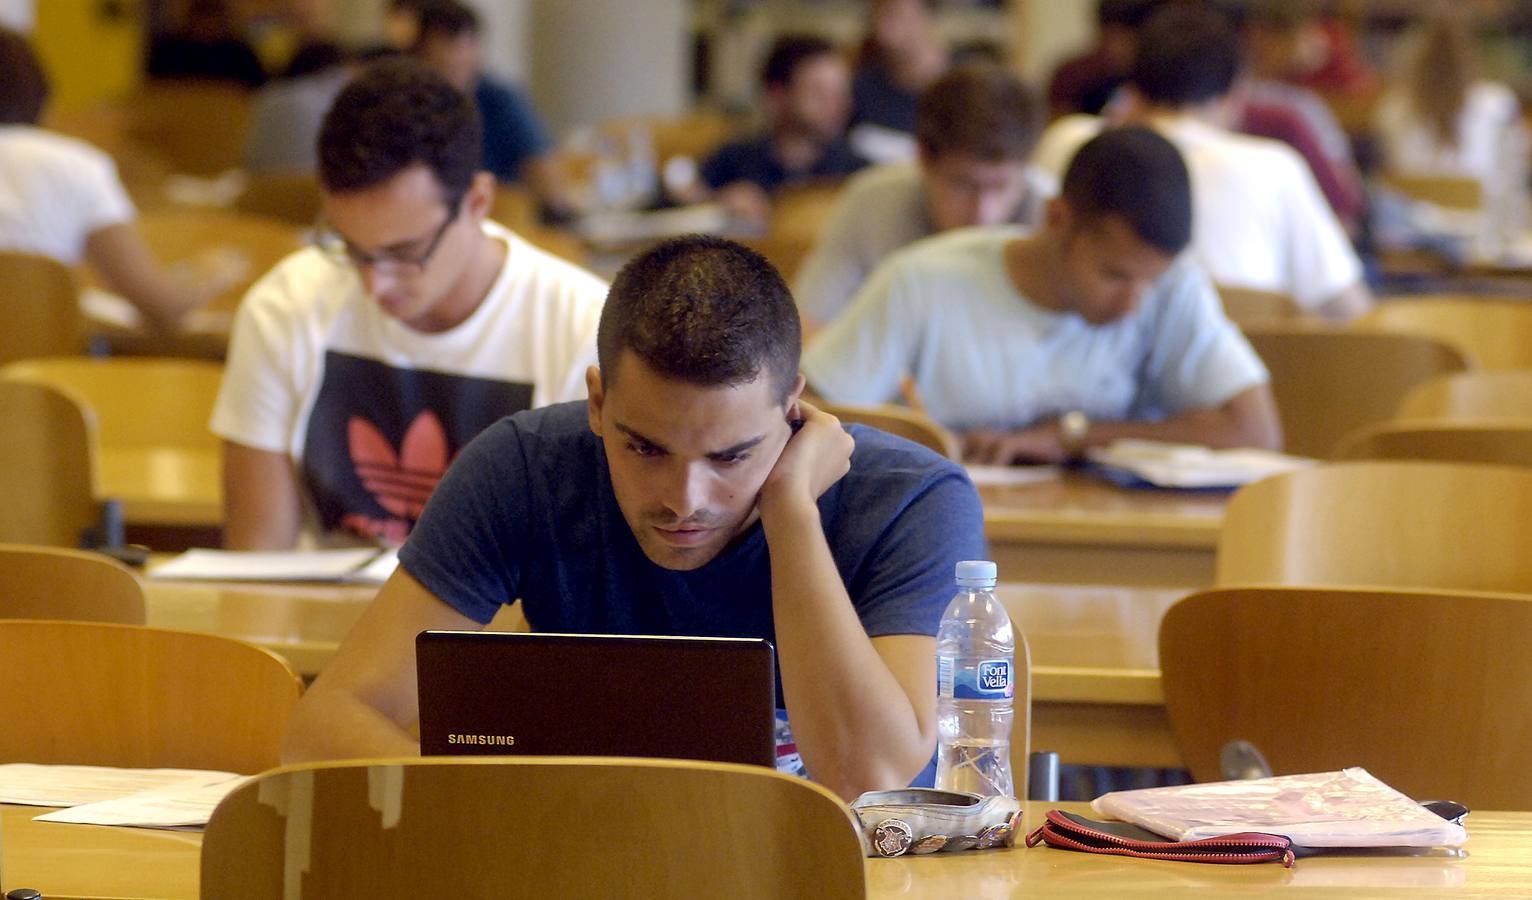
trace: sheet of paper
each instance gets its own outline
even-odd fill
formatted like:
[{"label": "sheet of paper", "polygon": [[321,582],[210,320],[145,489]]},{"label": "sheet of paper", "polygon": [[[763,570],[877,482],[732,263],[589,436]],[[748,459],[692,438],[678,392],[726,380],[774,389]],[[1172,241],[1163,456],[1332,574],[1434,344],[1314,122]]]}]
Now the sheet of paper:
[{"label": "sheet of paper", "polygon": [[37,821],[121,826],[173,828],[206,826],[217,803],[249,778],[221,773],[224,777],[208,783],[189,783],[138,792],[114,799],[81,805],[36,816]]},{"label": "sheet of paper", "polygon": [[1154,486],[1180,488],[1236,487],[1273,475],[1311,465],[1314,460],[1258,449],[1215,450],[1200,446],[1131,440],[1091,449],[1089,459],[1099,466],[1126,472]]},{"label": "sheet of paper", "polygon": [[361,568],[350,575],[348,580],[363,584],[381,584],[388,580],[398,566],[398,549],[388,549],[378,553],[376,557]]},{"label": "sheet of paper", "polygon": [[86,287],[81,291],[79,304],[83,315],[92,322],[129,329],[140,328],[143,324],[142,316],[127,300],[116,294],[97,288]]},{"label": "sheet of paper", "polygon": [[60,807],[68,807],[116,799],[138,792],[176,786],[198,786],[222,782],[238,776],[223,771],[179,769],[135,769],[106,767],[13,763],[0,765],[0,803]]},{"label": "sheet of paper", "polygon": [[377,547],[283,552],[250,552],[198,549],[190,550],[155,568],[149,574],[157,579],[209,581],[342,581],[356,575],[380,553]]},{"label": "sheet of paper", "polygon": [[999,487],[1025,485],[1056,480],[1060,477],[1061,467],[1050,465],[1016,465],[1012,466],[969,464],[965,468],[973,484],[978,487]]}]

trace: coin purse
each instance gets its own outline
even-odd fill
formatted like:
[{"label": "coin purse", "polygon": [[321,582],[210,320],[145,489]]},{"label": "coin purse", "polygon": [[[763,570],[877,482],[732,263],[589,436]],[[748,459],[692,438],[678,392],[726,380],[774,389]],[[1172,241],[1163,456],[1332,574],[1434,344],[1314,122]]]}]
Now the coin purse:
[{"label": "coin purse", "polygon": [[1205,863],[1242,864],[1281,861],[1285,868],[1293,865],[1295,849],[1291,840],[1285,836],[1254,832],[1247,832],[1189,841],[1171,840],[1129,823],[1096,821],[1056,809],[1048,811],[1044,824],[1030,833],[1025,842],[1029,848],[1045,842],[1051,848],[1143,858]]},{"label": "coin purse", "polygon": [[866,856],[896,857],[907,853],[916,855],[1013,845],[1021,826],[1021,803],[1015,798],[998,796],[984,797],[971,793],[942,791],[928,788],[909,788],[901,790],[866,792],[850,805],[861,825]]}]

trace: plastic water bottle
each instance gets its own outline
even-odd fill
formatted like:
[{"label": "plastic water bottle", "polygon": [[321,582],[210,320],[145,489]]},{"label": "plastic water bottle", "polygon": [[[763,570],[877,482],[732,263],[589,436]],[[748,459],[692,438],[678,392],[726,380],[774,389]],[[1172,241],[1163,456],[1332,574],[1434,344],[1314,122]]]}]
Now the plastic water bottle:
[{"label": "plastic water bottle", "polygon": [[1014,796],[1009,744],[1013,715],[1015,638],[1010,618],[993,593],[997,575],[993,561],[961,561],[956,566],[957,593],[944,612],[937,637],[938,698],[937,705],[939,740],[936,786],[941,789],[992,795]]}]

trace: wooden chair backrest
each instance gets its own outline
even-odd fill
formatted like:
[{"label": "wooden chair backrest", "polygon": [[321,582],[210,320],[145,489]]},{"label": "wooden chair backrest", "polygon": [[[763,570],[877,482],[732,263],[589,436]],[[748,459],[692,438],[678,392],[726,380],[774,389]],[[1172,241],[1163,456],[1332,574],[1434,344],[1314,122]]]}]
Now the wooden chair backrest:
[{"label": "wooden chair backrest", "polygon": [[1225,285],[1218,285],[1216,289],[1228,318],[1240,327],[1287,323],[1303,318],[1302,309],[1290,295],[1279,292]]},{"label": "wooden chair backrest", "polygon": [[1229,740],[1248,740],[1263,752],[1276,775],[1323,772],[1357,765],[1416,799],[1451,798],[1474,808],[1532,809],[1532,782],[1525,777],[1526,748],[1532,740],[1532,705],[1526,702],[1526,686],[1532,683],[1532,597],[1506,594],[1323,587],[1237,587],[1200,592],[1180,601],[1165,615],[1159,634],[1162,683],[1172,730],[1196,781],[1220,781],[1219,751]]},{"label": "wooden chair backrest", "polygon": [[123,133],[125,138],[154,152],[165,160],[172,172],[195,176],[212,176],[240,167],[251,102],[249,91],[241,86],[209,80],[156,79],[147,82],[138,93],[124,101]]},{"label": "wooden chair backrest", "polygon": [[85,551],[29,545],[0,544],[0,619],[25,619],[75,620],[140,625],[145,623],[145,598],[142,584],[132,571],[109,557]]},{"label": "wooden chair backrest", "polygon": [[84,350],[83,321],[79,308],[78,287],[70,268],[51,258],[24,253],[0,252],[0,302],[5,308],[5,326],[0,329],[0,363],[40,355],[78,354]]},{"label": "wooden chair backrest", "polygon": [[[402,896],[399,885],[427,886],[431,896],[601,897],[862,898],[865,894],[864,858],[857,826],[848,807],[815,783],[760,767],[699,762],[613,758],[481,757],[352,761],[291,766],[265,773],[231,793],[215,810],[202,844],[201,895],[231,900],[285,896]],[[300,820],[307,840],[301,868],[289,845]]]},{"label": "wooden chair backrest", "polygon": [[223,636],[115,624],[29,620],[0,620],[0,645],[25,651],[25,665],[15,665],[0,682],[0,720],[19,725],[0,731],[0,762],[101,765],[123,767],[183,767],[254,773],[276,766],[287,719],[302,690],[301,681],[281,658],[261,648]]},{"label": "wooden chair backrest", "polygon": [[46,384],[70,396],[93,414],[102,446],[168,446],[216,451],[220,442],[207,427],[222,379],[223,366],[211,361],[148,357],[54,357],[20,361],[0,368],[0,379]]},{"label": "wooden chair backrest", "polygon": [[1359,427],[1388,419],[1411,387],[1432,376],[1462,370],[1468,366],[1463,354],[1444,341],[1416,335],[1366,332],[1318,327],[1264,325],[1245,329],[1247,337],[1271,373],[1271,385],[1282,422],[1287,453],[1328,458],[1345,435]]},{"label": "wooden chair backrest", "polygon": [[1396,417],[1402,419],[1466,420],[1510,418],[1532,418],[1532,368],[1519,370],[1470,371],[1439,376],[1420,383],[1407,394],[1396,412]]},{"label": "wooden chair backrest", "polygon": [[961,449],[955,435],[928,417],[909,408],[888,404],[873,406],[859,406],[835,404],[823,404],[820,408],[839,418],[842,422],[866,425],[918,443],[949,459],[961,461]]},{"label": "wooden chair backrest", "polygon": [[311,227],[320,215],[322,197],[317,177],[312,174],[268,174],[250,174],[247,186],[234,203],[234,210],[243,214],[278,220],[303,228]]},{"label": "wooden chair backrest", "polygon": [[1469,422],[1447,422],[1432,420],[1392,420],[1363,428],[1344,439],[1337,451],[1336,458],[1343,460],[1430,460],[1470,463],[1484,463],[1517,466],[1532,466],[1532,416],[1517,420],[1488,420]]},{"label": "wooden chair backrest", "polygon": [[0,541],[79,548],[84,532],[100,523],[100,511],[96,499],[95,422],[84,409],[66,395],[48,386],[0,380],[0,421],[5,424],[0,449]]},{"label": "wooden chair backrest", "polygon": [[1532,368],[1532,301],[1488,297],[1439,295],[1428,297],[1401,299],[1381,303],[1358,320],[1357,327],[1370,328],[1435,337],[1459,348],[1476,366],[1486,369]]},{"label": "wooden chair backrest", "polygon": [[1472,211],[1482,210],[1485,205],[1482,183],[1478,179],[1470,177],[1412,174],[1393,172],[1382,175],[1382,183],[1408,198],[1429,203],[1445,209]]},{"label": "wooden chair backrest", "polygon": [[1432,588],[1532,593],[1532,554],[1527,553],[1527,523],[1532,520],[1532,471],[1513,467],[1438,462],[1378,461],[1328,464],[1268,478],[1238,490],[1227,505],[1218,543],[1214,584],[1314,584]]}]

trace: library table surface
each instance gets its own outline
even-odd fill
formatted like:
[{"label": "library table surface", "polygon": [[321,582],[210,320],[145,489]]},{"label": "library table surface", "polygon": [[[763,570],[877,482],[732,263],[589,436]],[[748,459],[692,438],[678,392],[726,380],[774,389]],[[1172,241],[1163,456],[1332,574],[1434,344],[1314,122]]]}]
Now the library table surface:
[{"label": "library table surface", "polygon": [[[1053,896],[1243,896],[1268,890],[1332,896],[1405,897],[1458,895],[1519,898],[1532,895],[1532,813],[1476,811],[1466,821],[1470,839],[1464,851],[1430,850],[1424,856],[1340,855],[1302,858],[1289,870],[1277,864],[1219,865],[1141,860],[1022,846],[958,854],[866,860],[869,898],[999,898]],[[178,900],[198,897],[200,833],[34,822],[41,808],[0,806],[5,888],[34,887],[51,900],[88,897]],[[1090,815],[1086,804],[1027,802],[1024,828],[1036,828],[1046,811],[1054,806]]]}]

